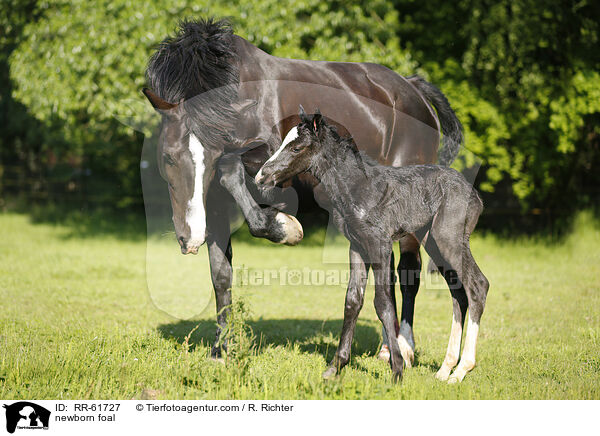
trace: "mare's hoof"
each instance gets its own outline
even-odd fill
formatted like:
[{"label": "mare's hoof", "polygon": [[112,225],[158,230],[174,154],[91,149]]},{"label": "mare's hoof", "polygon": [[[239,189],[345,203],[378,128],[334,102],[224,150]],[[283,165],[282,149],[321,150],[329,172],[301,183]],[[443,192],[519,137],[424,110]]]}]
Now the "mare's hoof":
[{"label": "mare's hoof", "polygon": [[279,241],[277,243],[294,246],[298,244],[303,238],[303,229],[301,224],[295,217],[279,211],[275,217],[276,222],[282,226],[283,232],[285,236]]},{"label": "mare's hoof", "polygon": [[414,362],[414,353],[413,349],[408,342],[404,336],[400,335],[397,338],[397,342],[399,346],[401,355],[407,368],[411,368]]},{"label": "mare's hoof", "polygon": [[329,380],[333,379],[337,375],[337,371],[335,367],[329,367],[328,369],[323,372],[322,377],[325,380]]}]

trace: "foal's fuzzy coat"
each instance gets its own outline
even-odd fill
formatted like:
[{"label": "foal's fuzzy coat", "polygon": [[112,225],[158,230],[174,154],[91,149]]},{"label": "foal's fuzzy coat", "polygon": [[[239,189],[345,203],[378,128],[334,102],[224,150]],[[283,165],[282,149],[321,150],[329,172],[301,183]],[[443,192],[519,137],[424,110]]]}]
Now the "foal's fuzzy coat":
[{"label": "foal's fuzzy coat", "polygon": [[[448,283],[453,299],[453,322],[446,358],[436,376],[441,380],[460,381],[475,364],[475,350],[479,323],[483,312],[489,284],[472,257],[469,245],[469,238],[483,208],[479,195],[460,173],[447,167],[432,165],[397,167],[382,166],[359,151],[351,138],[341,138],[333,127],[328,125],[319,113],[310,118],[301,110],[301,123],[296,128],[297,137],[287,143],[265,164],[256,176],[257,182],[278,184],[303,171],[307,171],[320,180],[334,207],[334,219],[363,261],[373,267],[375,278],[375,308],[389,338],[396,337],[397,316],[393,295],[393,271],[390,267],[393,241],[408,233],[415,234],[420,241],[429,232],[425,247]],[[363,302],[367,271],[352,271],[347,294],[341,340],[335,356],[324,376],[332,376],[349,361],[354,326]],[[402,376],[403,361],[396,341],[390,341],[390,364],[396,380]],[[457,365],[464,321],[468,307],[469,323],[462,360],[450,378],[450,372]]]}]

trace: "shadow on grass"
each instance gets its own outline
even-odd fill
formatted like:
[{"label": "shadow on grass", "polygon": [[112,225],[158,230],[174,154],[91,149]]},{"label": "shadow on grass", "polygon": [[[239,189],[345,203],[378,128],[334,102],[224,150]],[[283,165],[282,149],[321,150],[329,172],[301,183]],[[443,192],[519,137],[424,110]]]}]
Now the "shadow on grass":
[{"label": "shadow on grass", "polygon": [[[69,205],[49,204],[32,204],[16,199],[11,202],[10,210],[19,213],[28,215],[31,223],[59,225],[67,228],[66,232],[61,233],[62,239],[81,239],[111,237],[121,240],[134,241],[142,241],[146,239],[148,234],[147,218],[143,210],[134,208],[126,210],[117,210],[98,207],[90,209],[74,204]],[[302,242],[302,246],[323,246],[327,225],[327,216],[325,211],[298,214],[298,218],[303,225],[305,236]],[[267,239],[252,237],[245,223],[231,235],[233,243],[242,243],[253,244],[257,246],[276,246]],[[170,232],[174,231],[170,216],[152,218],[151,227],[161,230],[150,230],[150,234],[162,234],[166,231]]]},{"label": "shadow on grass", "polygon": [[120,211],[101,209],[87,210],[83,208],[69,207],[54,205],[35,205],[26,209],[15,207],[15,211],[28,214],[32,224],[45,224],[60,225],[69,229],[60,236],[65,239],[80,239],[104,237],[113,237],[123,240],[141,241],[145,239],[147,235],[146,221],[143,211]]},{"label": "shadow on grass", "polygon": [[[338,343],[342,325],[342,320],[279,319],[267,320],[261,319],[246,321],[255,334],[257,344],[262,348],[268,345],[278,346],[297,345],[302,352],[321,354],[328,363],[332,359]],[[175,340],[179,344],[183,343],[187,335],[197,326],[189,341],[190,349],[195,348],[197,344],[211,345],[215,340],[216,323],[211,320],[200,320],[198,321],[181,321],[162,325],[158,327],[159,333],[167,339]],[[365,354],[375,355],[381,342],[380,330],[372,324],[359,321],[356,326],[352,350],[352,355],[357,356]]]}]

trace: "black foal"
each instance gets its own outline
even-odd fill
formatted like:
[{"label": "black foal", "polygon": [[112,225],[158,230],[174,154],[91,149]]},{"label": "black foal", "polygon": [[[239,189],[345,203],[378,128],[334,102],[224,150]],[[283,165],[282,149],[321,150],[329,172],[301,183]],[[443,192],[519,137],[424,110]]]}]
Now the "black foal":
[{"label": "black foal", "polygon": [[[351,274],[346,297],[343,327],[337,353],[323,377],[333,376],[349,362],[352,339],[357,318],[363,303],[367,274],[365,268],[354,268],[355,265],[369,265],[373,268],[375,281],[375,308],[389,339],[396,337],[397,314],[394,301],[391,263],[392,253],[392,242],[411,232],[420,240],[429,232],[425,247],[447,282],[453,299],[453,319],[450,339],[445,360],[435,377],[452,382],[461,381],[474,366],[477,336],[489,285],[472,256],[468,240],[483,208],[479,195],[459,172],[446,167],[434,165],[422,165],[399,167],[388,167],[380,165],[359,151],[351,138],[341,138],[333,127],[329,126],[318,112],[310,118],[301,109],[296,138],[284,144],[264,165],[256,176],[256,181],[265,184],[278,184],[305,170],[320,180],[334,207],[334,219],[351,244]],[[394,380],[401,379],[404,362],[397,341],[389,341],[391,366]],[[458,364],[463,326],[468,307],[469,320],[465,344],[460,363],[450,377],[451,370]]]}]

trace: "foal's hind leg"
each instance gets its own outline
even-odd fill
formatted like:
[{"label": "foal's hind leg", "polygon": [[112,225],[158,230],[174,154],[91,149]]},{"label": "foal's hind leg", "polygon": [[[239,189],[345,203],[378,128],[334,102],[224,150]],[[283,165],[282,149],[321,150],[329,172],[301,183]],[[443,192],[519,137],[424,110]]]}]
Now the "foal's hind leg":
[{"label": "foal's hind leg", "polygon": [[452,370],[457,364],[459,359],[464,322],[465,317],[467,310],[467,296],[462,285],[459,289],[451,289],[453,304],[453,315],[451,331],[445,358],[440,368],[436,374],[436,378],[443,381],[448,380]]},{"label": "foal's hind leg", "polygon": [[450,336],[445,357],[443,362],[435,377],[440,380],[447,381],[453,368],[458,364],[460,352],[464,321],[467,310],[468,302],[466,293],[461,283],[459,282],[457,273],[443,257],[436,242],[433,237],[429,237],[425,246],[428,253],[433,261],[438,267],[439,271],[445,279],[449,287],[452,296],[453,304],[453,316]]},{"label": "foal's hind leg", "polygon": [[467,241],[465,245],[465,252],[463,256],[463,274],[462,278],[467,294],[469,310],[469,319],[463,352],[458,366],[449,379],[449,383],[461,382],[469,371],[474,368],[476,361],[476,348],[480,321],[484,308],[489,286],[488,281],[481,271],[473,258]]},{"label": "foal's hind leg", "polygon": [[[451,290],[457,290],[466,294],[469,312],[469,319],[464,349],[458,366],[449,379],[449,383],[461,382],[467,373],[475,366],[475,353],[480,320],[483,312],[489,284],[472,257],[469,245],[470,235],[474,228],[482,208],[479,198],[472,195],[468,204],[461,214],[460,202],[446,204],[434,221],[430,234],[434,239],[426,245],[436,264],[444,267],[444,276]],[[439,375],[445,377],[448,370],[445,360],[440,371],[444,371]],[[453,327],[450,344],[453,337],[458,337],[459,329],[456,325],[456,333]],[[454,363],[454,354],[448,360],[449,364]],[[460,343],[453,348],[460,349]],[[462,322],[459,331],[462,335]]]}]

